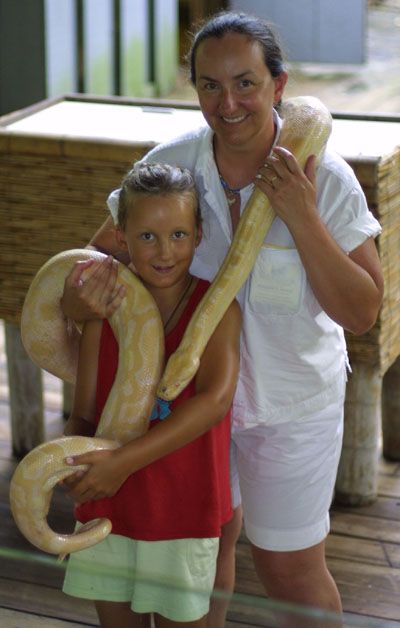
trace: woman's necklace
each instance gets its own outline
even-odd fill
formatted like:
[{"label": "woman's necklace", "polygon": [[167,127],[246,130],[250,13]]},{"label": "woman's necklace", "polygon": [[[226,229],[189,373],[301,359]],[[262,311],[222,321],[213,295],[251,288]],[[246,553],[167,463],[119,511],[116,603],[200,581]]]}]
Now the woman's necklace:
[{"label": "woman's necklace", "polygon": [[193,276],[190,276],[189,281],[187,285],[184,289],[176,304],[164,325],[163,324],[164,330],[165,330],[175,314],[182,303],[190,288],[192,284],[193,280]]},{"label": "woman's necklace", "polygon": [[227,200],[229,206],[233,205],[237,199],[237,195],[239,195],[242,188],[231,188],[226,182],[223,178],[221,174],[219,174],[220,181],[223,188],[226,194]]}]

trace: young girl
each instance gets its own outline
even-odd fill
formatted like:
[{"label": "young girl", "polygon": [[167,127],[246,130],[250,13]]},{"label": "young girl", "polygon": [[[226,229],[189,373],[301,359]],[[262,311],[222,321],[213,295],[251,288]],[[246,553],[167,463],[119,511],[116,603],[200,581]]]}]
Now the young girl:
[{"label": "young girl", "polygon": [[[234,301],[204,350],[197,376],[171,404],[158,399],[153,411],[149,432],[114,451],[96,452],[74,458],[72,464],[90,464],[87,473],[77,474],[67,482],[72,497],[81,504],[75,509],[78,521],[83,522],[105,515],[113,522],[112,534],[98,545],[70,556],[63,590],[68,594],[94,600],[102,628],[149,626],[151,612],[157,628],[172,626],[204,627],[214,580],[221,526],[232,516],[229,477],[230,409],[237,379],[239,358],[240,308]],[[190,171],[166,165],[144,164],[135,166],[123,180],[116,234],[119,245],[129,253],[132,266],[154,298],[159,308],[165,331],[166,359],[177,348],[191,316],[209,284],[191,275],[189,271],[195,249],[202,237],[197,198]],[[82,336],[74,407],[65,434],[93,434],[113,382],[118,362],[118,347],[108,321],[95,320],[85,324]]]}]

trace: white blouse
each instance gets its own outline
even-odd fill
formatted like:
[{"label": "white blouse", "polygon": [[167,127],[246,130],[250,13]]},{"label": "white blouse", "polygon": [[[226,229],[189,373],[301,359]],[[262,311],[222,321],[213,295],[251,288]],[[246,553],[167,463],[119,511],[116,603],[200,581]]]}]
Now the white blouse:
[{"label": "white blouse", "polygon": [[[313,293],[291,235],[283,221],[276,217],[266,237],[252,272],[237,297],[242,309],[243,323],[241,338],[241,363],[239,379],[233,406],[234,428],[241,429],[260,424],[273,424],[302,418],[336,400],[342,393],[346,375],[347,355],[343,329],[323,311]],[[203,221],[203,238],[196,251],[191,270],[194,275],[209,280],[213,279],[224,259],[232,240],[232,228],[227,200],[219,179],[212,148],[212,131],[206,126],[154,148],[145,156],[144,161],[163,162],[188,168],[193,172],[198,190]],[[364,194],[352,170],[341,157],[331,151],[328,146],[317,170],[317,202],[322,221],[343,251],[349,252],[361,244],[369,237],[380,234],[380,225],[368,210]],[[109,208],[115,220],[119,191],[115,190],[108,199]],[[240,191],[242,211],[254,187],[253,183]],[[280,118],[276,117],[278,136],[281,125]]]}]

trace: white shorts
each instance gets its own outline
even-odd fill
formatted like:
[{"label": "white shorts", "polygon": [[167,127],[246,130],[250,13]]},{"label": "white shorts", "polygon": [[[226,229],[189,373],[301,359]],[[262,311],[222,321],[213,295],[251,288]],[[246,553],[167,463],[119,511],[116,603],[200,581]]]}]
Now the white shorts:
[{"label": "white shorts", "polygon": [[233,433],[232,472],[232,490],[234,507],[242,501],[246,534],[254,545],[267,550],[278,551],[293,551],[308,548],[321,542],[329,533],[329,513],[341,451],[343,431],[343,399],[320,411],[300,420],[268,426],[258,426]]},{"label": "white shorts", "polygon": [[199,619],[208,613],[210,599],[214,583],[219,543],[219,538],[193,538],[164,541],[137,541],[118,535],[111,534],[105,539],[92,547],[71,554],[68,560],[63,589],[64,593],[77,597],[99,601],[128,602],[136,613],[157,613],[173,621],[182,622],[191,622]]}]

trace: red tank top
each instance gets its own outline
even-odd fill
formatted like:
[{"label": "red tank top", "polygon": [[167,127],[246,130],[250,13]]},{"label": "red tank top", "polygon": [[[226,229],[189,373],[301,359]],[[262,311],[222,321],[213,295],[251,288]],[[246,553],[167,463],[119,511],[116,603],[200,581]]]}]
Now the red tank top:
[{"label": "red tank top", "polygon": [[[131,475],[121,487],[114,497],[87,502],[76,507],[76,519],[85,522],[98,517],[108,517],[112,523],[112,533],[129,537],[133,539],[151,541],[184,538],[220,537],[221,527],[232,517],[229,469],[230,426],[230,413],[205,434],[183,447]],[[104,321],[101,339],[98,367],[96,421],[98,421],[115,377],[118,361],[118,345],[108,322]],[[198,303],[210,284],[200,279],[177,325],[166,337],[165,341],[167,358],[175,351]],[[178,404],[195,393],[195,384],[193,379],[186,388],[170,405],[158,399],[154,413],[159,416],[150,422],[150,429]]]}]

